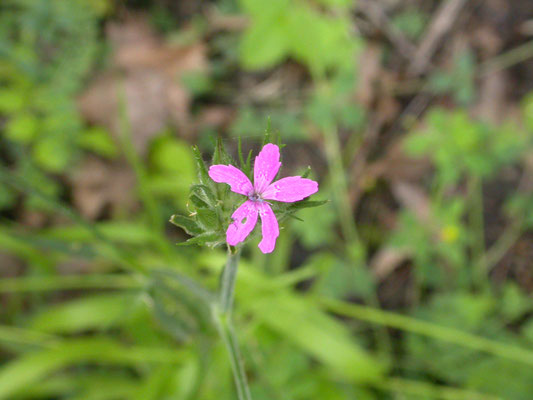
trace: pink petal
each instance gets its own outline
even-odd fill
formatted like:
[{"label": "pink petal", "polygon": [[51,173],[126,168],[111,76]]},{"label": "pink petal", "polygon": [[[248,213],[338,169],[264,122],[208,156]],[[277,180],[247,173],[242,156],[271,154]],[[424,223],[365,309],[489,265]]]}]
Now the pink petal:
[{"label": "pink petal", "polygon": [[209,175],[213,181],[220,183],[224,183],[228,184],[233,192],[241,194],[248,196],[253,190],[253,186],[247,176],[241,171],[237,168],[231,165],[214,165],[209,168]]},{"label": "pink petal", "polygon": [[312,180],[296,176],[283,178],[277,181],[268,186],[262,194],[263,199],[272,200],[283,202],[294,202],[302,200],[318,191],[318,183]]},{"label": "pink petal", "polygon": [[262,252],[266,254],[271,252],[275,249],[276,240],[279,235],[279,229],[278,222],[276,218],[274,213],[268,203],[262,203],[258,203],[259,213],[261,217],[262,225],[262,239],[258,246]]},{"label": "pink petal", "polygon": [[261,193],[265,190],[275,177],[278,172],[281,165],[280,158],[280,154],[278,146],[273,144],[266,144],[257,156],[254,165],[254,185],[256,192]]},{"label": "pink petal", "polygon": [[241,205],[232,215],[233,222],[229,226],[226,233],[226,240],[228,244],[234,246],[243,241],[244,241],[254,228],[257,222],[258,215],[258,211],[254,202],[248,200]]}]

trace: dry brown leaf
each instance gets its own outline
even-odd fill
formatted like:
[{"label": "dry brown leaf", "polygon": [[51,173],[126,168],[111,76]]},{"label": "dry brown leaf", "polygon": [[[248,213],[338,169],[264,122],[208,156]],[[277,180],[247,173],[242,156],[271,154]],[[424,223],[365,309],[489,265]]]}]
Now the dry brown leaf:
[{"label": "dry brown leaf", "polygon": [[404,150],[404,142],[400,140],[390,145],[384,157],[373,163],[367,166],[365,173],[366,179],[375,180],[382,178],[392,182],[398,181],[413,182],[419,182],[429,173],[431,166],[428,160],[422,159],[415,159],[408,156]]},{"label": "dry brown leaf", "polygon": [[373,43],[369,43],[365,48],[359,59],[358,69],[358,86],[356,94],[357,99],[364,107],[369,108],[374,100],[376,92],[376,84],[382,71],[381,65],[382,47]]},{"label": "dry brown leaf", "polygon": [[400,249],[390,247],[386,247],[381,249],[375,254],[370,263],[371,269],[377,279],[381,281],[386,278],[398,267],[410,258],[407,252]]},{"label": "dry brown leaf", "polygon": [[190,94],[182,84],[184,74],[191,71],[199,72],[207,70],[206,48],[203,43],[175,46],[167,43],[153,32],[144,15],[132,15],[123,22],[110,24],[107,31],[114,52],[110,70],[97,77],[94,82],[79,99],[79,104],[82,115],[91,123],[105,126],[117,137],[120,133],[120,123],[121,119],[119,99],[123,96],[132,136],[135,147],[141,154],[145,154],[150,140],[160,132],[169,123],[173,124],[182,136],[189,136],[193,134],[190,113]]},{"label": "dry brown leaf", "polygon": [[84,217],[93,220],[101,217],[104,213],[109,211],[112,215],[120,211],[130,211],[136,207],[136,197],[133,192],[136,182],[133,171],[125,164],[121,162],[106,162],[94,157],[91,157],[86,159],[78,171],[73,175],[72,179],[73,193],[72,193],[74,205]]},{"label": "dry brown leaf", "polygon": [[0,278],[7,278],[14,277],[18,275],[22,272],[23,268],[23,264],[21,260],[17,257],[11,254],[3,252],[0,252]]},{"label": "dry brown leaf", "polygon": [[487,122],[494,124],[500,124],[507,116],[506,110],[508,105],[507,96],[507,90],[509,82],[506,71],[496,71],[485,76],[481,82],[480,89],[479,100],[474,109],[474,115]]},{"label": "dry brown leaf", "polygon": [[227,128],[234,118],[236,112],[234,108],[227,106],[208,106],[203,108],[199,114],[196,120],[198,126],[206,127],[219,128],[223,129]]},{"label": "dry brown leaf", "polygon": [[429,197],[424,191],[414,184],[399,181],[397,182],[393,182],[391,186],[393,192],[398,201],[402,204],[402,206],[415,214],[420,221],[427,223],[431,223],[431,209]]}]

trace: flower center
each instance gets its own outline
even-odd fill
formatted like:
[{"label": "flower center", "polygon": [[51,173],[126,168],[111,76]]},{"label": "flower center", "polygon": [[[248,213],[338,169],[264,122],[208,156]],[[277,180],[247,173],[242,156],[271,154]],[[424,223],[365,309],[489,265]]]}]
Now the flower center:
[{"label": "flower center", "polygon": [[262,202],[263,200],[260,194],[256,192],[254,192],[249,195],[249,200],[253,201],[254,202]]}]

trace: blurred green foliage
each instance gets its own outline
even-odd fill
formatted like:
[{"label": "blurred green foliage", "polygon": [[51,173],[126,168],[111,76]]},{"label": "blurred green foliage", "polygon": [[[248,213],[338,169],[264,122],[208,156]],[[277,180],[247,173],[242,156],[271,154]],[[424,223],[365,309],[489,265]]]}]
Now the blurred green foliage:
[{"label": "blurred green foliage", "polygon": [[[354,53],[360,45],[360,41],[351,36],[348,10],[352,2],[341,0],[327,1],[320,1],[315,4],[310,1],[302,1],[276,0],[265,3],[259,0],[242,0],[240,3],[244,11],[250,15],[252,20],[249,28],[244,32],[241,43],[241,61],[244,67],[254,69],[266,68],[274,66],[289,57],[301,62],[309,68],[311,73],[316,76],[322,76],[329,70],[348,70],[353,68],[355,62]],[[335,7],[341,12],[334,16],[330,16],[319,10],[319,5],[326,7]]]},{"label": "blurred green foliage", "polygon": [[[0,21],[0,113],[5,117],[5,128],[2,135],[10,141],[9,145],[13,147],[12,155],[19,171],[38,185],[38,181],[45,181],[41,188],[53,194],[59,190],[52,190],[55,184],[39,171],[57,173],[65,170],[79,155],[84,146],[107,155],[114,152],[99,132],[85,127],[78,114],[73,97],[82,86],[85,78],[94,62],[99,43],[97,39],[98,29],[98,15],[104,11],[103,2],[49,0],[9,0],[2,3]],[[3,186],[0,207],[7,207],[14,204],[15,197]]]},{"label": "blurred green foliage", "polygon": [[[352,164],[372,120],[372,112],[357,102],[354,95],[359,79],[358,58],[366,42],[353,28],[354,3],[346,0],[219,1],[220,9],[240,13],[248,22],[241,30],[212,34],[205,27],[195,32],[211,45],[210,73],[187,73],[180,80],[200,108],[212,98],[233,99],[234,91],[225,92],[235,71],[255,77],[291,63],[303,70],[307,86],[289,101],[283,98],[240,102],[226,141],[210,142],[209,128],[194,149],[169,126],[150,142],[146,155],[140,156],[132,146],[127,120],[123,125],[123,140],[118,146],[103,127],[88,126],[77,113],[76,98],[97,66],[105,63],[103,25],[120,14],[118,3],[105,0],[4,0],[0,5],[0,267],[15,265],[18,276],[0,278],[2,306],[0,333],[0,399],[147,400],[236,399],[228,356],[214,326],[211,304],[225,256],[222,248],[233,194],[207,177],[206,150],[214,150],[211,162],[236,164],[250,176],[253,158],[245,152],[268,126],[292,147],[304,143],[318,150],[313,155],[324,168],[313,170],[322,187],[318,199],[330,200],[319,208],[277,207],[282,229],[275,253],[265,256],[258,251],[254,236],[241,257],[236,292],[235,324],[254,400],[363,399],[530,399],[533,392],[533,303],[519,276],[494,277],[494,268],[533,225],[533,194],[526,181],[499,192],[503,198],[496,204],[486,204],[487,191],[512,171],[527,175],[529,155],[533,148],[533,93],[523,98],[518,118],[497,124],[475,119],[466,108],[476,100],[476,73],[479,66],[473,51],[460,52],[446,68],[432,70],[425,81],[431,94],[445,97],[447,107],[431,107],[415,127],[403,135],[403,148],[410,157],[424,160],[431,166],[420,185],[425,191],[425,213],[414,205],[401,205],[395,210],[393,227],[354,212],[351,201]],[[103,160],[124,160],[135,176],[134,208],[87,221],[73,207],[68,179],[88,153]],[[135,6],[151,10],[150,19],[169,37],[178,37],[183,28],[163,2],[136,1]],[[420,38],[429,16],[409,7],[395,14],[390,21],[410,39]],[[380,281],[371,267],[374,254],[382,249],[402,252],[406,257],[388,279]],[[365,187],[366,211],[381,213],[381,183]],[[20,215],[37,210],[47,219],[39,228],[30,228]],[[498,216],[499,235],[489,240],[486,227]],[[284,160],[299,169],[307,166],[288,157]],[[529,253],[519,259],[529,266]],[[210,244],[214,249],[199,248],[196,244]],[[384,302],[394,311],[380,309]]]},{"label": "blurred green foliage", "polygon": [[531,144],[531,134],[510,123],[500,126],[494,126],[471,119],[466,112],[460,111],[449,112],[437,109],[431,111],[426,118],[427,128],[418,134],[413,135],[408,139],[407,149],[411,155],[418,156],[427,154],[435,164],[437,169],[437,181],[439,185],[445,185],[456,184],[466,176],[482,179],[488,178],[504,166],[518,161]]}]

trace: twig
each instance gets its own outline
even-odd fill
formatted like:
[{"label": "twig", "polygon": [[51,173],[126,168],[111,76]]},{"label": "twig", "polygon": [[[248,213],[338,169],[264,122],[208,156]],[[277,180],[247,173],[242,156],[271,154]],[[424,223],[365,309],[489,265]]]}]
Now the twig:
[{"label": "twig", "polygon": [[457,16],[467,2],[467,0],[449,0],[443,2],[439,9],[437,10],[433,19],[424,35],[424,39],[416,51],[408,69],[409,75],[418,75],[424,72],[430,63],[431,58],[438,48],[441,40],[452,27],[457,18]]},{"label": "twig", "polygon": [[484,62],[479,66],[478,73],[478,77],[484,77],[491,74],[508,68],[525,61],[533,57],[533,41],[529,41],[524,44],[510,50],[504,53]]},{"label": "twig", "polygon": [[377,27],[384,32],[390,42],[396,46],[400,50],[400,54],[407,59],[412,59],[416,52],[416,46],[411,43],[403,34],[403,33],[392,24],[382,7],[374,0],[359,0],[357,4],[360,11],[367,16],[370,21]]}]

